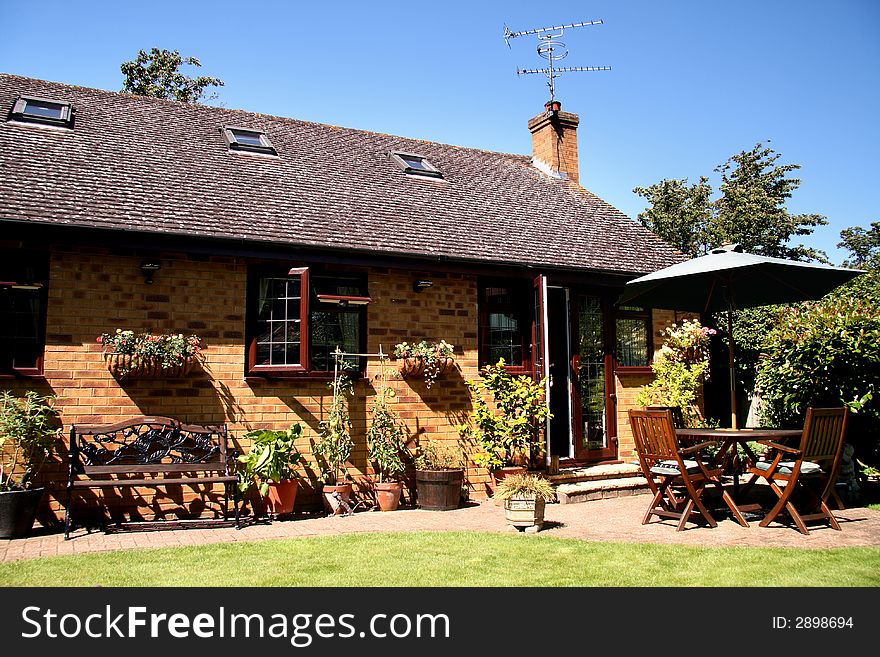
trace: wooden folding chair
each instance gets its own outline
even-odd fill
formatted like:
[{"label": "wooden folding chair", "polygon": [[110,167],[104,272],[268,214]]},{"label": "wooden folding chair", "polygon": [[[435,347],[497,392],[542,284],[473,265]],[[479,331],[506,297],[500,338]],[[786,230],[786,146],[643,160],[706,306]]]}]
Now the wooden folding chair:
[{"label": "wooden folding chair", "polygon": [[[712,527],[716,527],[717,523],[703,503],[702,496],[706,486],[710,484],[717,487],[728,507],[741,525],[747,527],[747,523],[729,494],[724,488],[720,479],[721,468],[708,469],[702,461],[700,452],[712,443],[706,442],[686,447],[679,447],[675,433],[674,416],[670,409],[659,410],[629,411],[629,418],[642,471],[653,494],[653,498],[645,514],[642,524],[647,524],[654,515],[678,520],[677,531],[681,531],[692,516],[701,517]],[[678,494],[673,494],[671,490],[672,485],[678,486]]]},{"label": "wooden folding chair", "polygon": [[[763,476],[779,500],[758,524],[766,528],[781,512],[786,511],[802,534],[809,534],[805,522],[824,519],[835,531],[841,529],[826,503],[834,490],[843,450],[848,414],[848,409],[843,408],[808,408],[800,443],[797,448],[762,440],[758,442],[770,448],[768,453],[749,468],[750,478],[749,485]],[[797,494],[804,498],[796,502]]]}]

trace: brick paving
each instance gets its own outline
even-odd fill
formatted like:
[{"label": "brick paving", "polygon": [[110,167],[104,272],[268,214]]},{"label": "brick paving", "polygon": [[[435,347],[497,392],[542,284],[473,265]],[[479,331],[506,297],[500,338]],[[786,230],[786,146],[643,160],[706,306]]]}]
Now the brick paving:
[{"label": "brick paving", "polygon": [[[5,562],[38,557],[129,549],[191,546],[225,542],[243,542],[369,532],[456,531],[508,532],[503,509],[490,500],[445,512],[404,509],[389,513],[366,511],[346,517],[307,517],[284,521],[250,524],[240,530],[229,528],[170,530],[144,532],[114,533],[76,531],[69,542],[59,533],[42,533],[38,530],[28,539],[0,540],[0,560]],[[756,520],[746,529],[718,514],[719,522],[717,529],[689,524],[686,531],[676,532],[674,522],[653,520],[648,526],[641,525],[641,519],[649,498],[640,495],[601,500],[580,504],[548,505],[545,514],[545,526],[539,535],[594,541],[618,541],[700,546],[739,546],[821,548],[863,546],[880,547],[880,512],[864,508],[855,508],[834,512],[842,527],[840,533],[819,524],[804,537],[790,526],[775,524],[767,528],[759,528]]]}]

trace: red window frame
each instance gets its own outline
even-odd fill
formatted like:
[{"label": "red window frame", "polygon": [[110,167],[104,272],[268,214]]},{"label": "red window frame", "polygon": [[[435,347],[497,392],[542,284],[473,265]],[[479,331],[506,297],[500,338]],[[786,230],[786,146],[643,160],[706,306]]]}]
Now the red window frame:
[{"label": "red window frame", "polygon": [[[247,351],[246,376],[277,378],[311,376],[317,378],[325,378],[332,374],[332,370],[316,369],[312,361],[311,337],[312,315],[315,311],[330,312],[357,311],[359,315],[359,351],[363,351],[366,338],[366,306],[371,300],[369,296],[359,295],[317,294],[314,288],[314,278],[331,276],[336,272],[328,271],[314,272],[310,267],[299,266],[288,269],[264,266],[252,268],[249,274],[247,294],[248,313],[247,318]],[[267,278],[296,278],[300,279],[300,344],[299,363],[290,365],[268,364],[257,364],[258,336],[259,291],[260,281]],[[361,359],[359,371],[348,373],[355,376],[362,374],[365,363]],[[338,272],[341,277],[349,272]]]},{"label": "red window frame", "polygon": [[[479,308],[479,364],[481,368],[488,364],[494,364],[489,357],[490,350],[489,335],[489,315],[494,312],[511,314],[516,317],[522,350],[522,363],[517,365],[506,363],[507,372],[518,375],[522,374],[533,375],[534,327],[534,298],[535,294],[533,281],[525,278],[495,279],[488,278],[479,280],[478,290]],[[495,287],[507,288],[518,301],[502,304],[490,303],[487,294],[487,289]]]},{"label": "red window frame", "polygon": [[[37,355],[33,363],[26,366],[18,365],[13,361],[11,365],[7,365],[0,361],[0,378],[33,377],[42,377],[44,370],[45,347],[46,343],[49,255],[45,252],[30,250],[14,250],[0,252],[4,265],[0,274],[0,287],[8,294],[31,292],[39,302],[37,321],[36,349]],[[12,335],[13,341],[4,340],[4,344],[0,345],[0,352],[9,348],[9,356],[15,355],[13,347],[16,336]],[[7,318],[3,318],[7,326],[14,325]]]}]

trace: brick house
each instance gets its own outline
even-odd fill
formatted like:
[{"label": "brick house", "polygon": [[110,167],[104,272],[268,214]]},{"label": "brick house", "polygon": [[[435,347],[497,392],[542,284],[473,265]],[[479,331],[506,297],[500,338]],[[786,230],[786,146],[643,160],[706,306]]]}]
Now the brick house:
[{"label": "brick house", "polygon": [[[299,451],[308,454],[328,401],[329,352],[338,344],[346,352],[373,353],[405,340],[444,339],[456,346],[456,370],[429,389],[418,379],[394,379],[396,408],[413,437],[453,441],[472,404],[464,380],[477,377],[480,366],[502,357],[517,373],[550,374],[549,403],[554,416],[546,436],[549,453],[566,462],[588,463],[631,459],[633,447],[625,414],[638,387],[650,380],[649,362],[659,332],[674,316],[669,312],[615,307],[624,282],[682,259],[671,247],[578,184],[577,115],[543,111],[527,123],[533,139],[533,157],[497,153],[215,107],[189,105],[0,74],[0,388],[56,394],[65,424],[116,421],[136,415],[165,415],[200,424],[227,422],[234,438],[253,428],[284,428],[299,420],[308,427]],[[204,362],[186,377],[119,381],[106,369],[97,335],[119,328],[139,331],[196,333],[205,341]],[[356,446],[351,465],[362,484],[370,473],[364,437],[376,360],[361,358],[351,364],[358,377],[352,407]],[[169,496],[142,493],[151,506],[199,512],[200,496],[185,490]],[[49,473],[52,513],[59,513],[65,471],[61,462]],[[471,464],[466,477],[473,496],[485,496],[489,473]],[[107,499],[112,508],[131,507],[132,498]],[[151,272],[141,269],[146,261],[161,268]]]}]

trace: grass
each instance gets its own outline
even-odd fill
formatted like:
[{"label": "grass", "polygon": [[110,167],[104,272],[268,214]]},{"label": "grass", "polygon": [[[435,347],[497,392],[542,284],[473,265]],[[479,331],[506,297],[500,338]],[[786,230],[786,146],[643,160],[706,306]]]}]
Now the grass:
[{"label": "grass", "polygon": [[880,586],[880,548],[791,549],[787,548],[706,548],[645,544],[589,542],[551,537],[504,535],[472,532],[442,533],[360,534],[241,543],[226,543],[195,547],[121,551],[35,559],[0,564],[0,586],[355,586],[693,586]]}]

